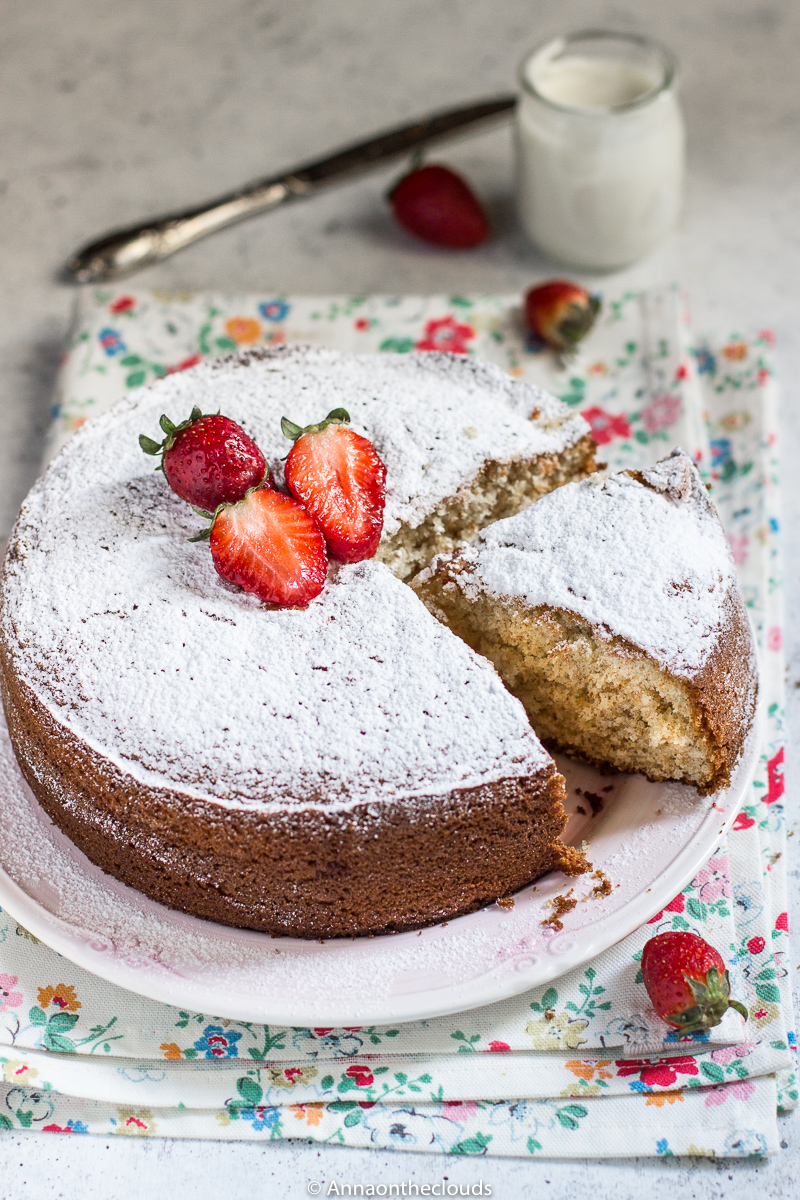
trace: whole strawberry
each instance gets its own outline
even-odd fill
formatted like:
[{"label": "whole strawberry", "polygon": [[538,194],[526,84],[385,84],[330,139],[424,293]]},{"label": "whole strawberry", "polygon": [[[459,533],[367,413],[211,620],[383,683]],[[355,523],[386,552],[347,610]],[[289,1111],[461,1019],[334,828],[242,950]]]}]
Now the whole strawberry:
[{"label": "whole strawberry", "polygon": [[235,421],[219,414],[204,416],[196,406],[187,420],[177,426],[163,414],[159,423],[165,436],[161,444],[142,434],[138,440],[144,453],[161,456],[161,467],[172,489],[182,498],[199,509],[213,513],[220,504],[231,504],[241,500],[249,489],[259,485],[267,479],[267,465],[264,456],[255,443]]},{"label": "whole strawberry", "polygon": [[525,299],[526,319],[530,332],[555,349],[566,352],[572,349],[583,339],[593,326],[600,308],[600,298],[591,295],[581,286],[566,280],[553,280],[528,290]]},{"label": "whole strawberry", "polygon": [[281,606],[304,607],[323,589],[328,564],[323,537],[313,518],[298,501],[270,488],[265,487],[251,490],[237,503],[220,507],[216,513],[210,531],[210,547],[215,568],[222,578],[256,595],[265,602]]},{"label": "whole strawberry", "polygon": [[673,931],[660,934],[646,942],[642,957],[641,966],[645,987],[656,1010],[665,1022],[686,1034],[704,1031],[719,1024],[728,1008],[733,1008],[747,1020],[748,1013],[744,1004],[730,998],[730,985],[728,972],[718,951],[698,935],[690,932]]},{"label": "whole strawberry", "polygon": [[445,166],[430,164],[416,168],[401,178],[388,196],[396,219],[407,231],[424,240],[440,246],[456,249],[472,248],[486,240],[490,231],[489,221],[483,207],[467,183],[457,174]]},{"label": "whole strawberry", "polygon": [[285,478],[288,489],[314,517],[323,533],[331,556],[345,562],[355,562],[375,556],[382,532],[385,497],[386,469],[372,443],[348,427],[349,416],[345,409],[334,409],[323,421],[303,428],[284,418],[281,423],[283,434],[295,442],[285,463]]}]

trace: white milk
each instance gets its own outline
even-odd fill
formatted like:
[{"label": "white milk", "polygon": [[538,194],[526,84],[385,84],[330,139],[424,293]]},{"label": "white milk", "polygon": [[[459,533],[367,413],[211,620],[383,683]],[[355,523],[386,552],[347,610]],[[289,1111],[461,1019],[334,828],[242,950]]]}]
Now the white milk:
[{"label": "white milk", "polygon": [[684,136],[682,120],[672,84],[671,64],[659,49],[642,40],[610,35],[577,35],[572,39],[558,39],[527,59],[522,68],[523,90],[517,114],[517,201],[520,218],[530,238],[548,254],[568,264],[589,269],[612,269],[632,263],[653,248],[675,225],[680,212],[683,184]]}]

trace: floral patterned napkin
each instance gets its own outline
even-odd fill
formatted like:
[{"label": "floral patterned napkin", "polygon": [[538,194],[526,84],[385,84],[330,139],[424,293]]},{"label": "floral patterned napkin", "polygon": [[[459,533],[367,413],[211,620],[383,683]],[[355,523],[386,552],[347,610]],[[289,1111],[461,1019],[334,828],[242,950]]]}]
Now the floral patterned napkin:
[{"label": "floral patterned napkin", "polygon": [[[782,763],[782,668],[774,393],[768,332],[707,343],[695,340],[676,289],[606,297],[601,320],[575,359],[563,364],[524,334],[517,297],[235,297],[94,290],[84,294],[60,379],[47,452],[52,455],[87,417],[105,408],[124,391],[237,348],[299,339],[353,351],[395,353],[429,349],[476,354],[543,385],[588,418],[604,457],[615,467],[644,465],[680,444],[692,454],[709,482],[731,541],[760,641],[768,714],[767,743],[760,770],[729,837],[682,893],[644,927],[591,963],[546,987],[480,1010],[398,1026],[349,1029],[284,1029],[230,1021],[154,1003],[71,966],[0,911],[0,1126],[61,1132],[236,1139],[304,1137],[322,1142],[445,1153],[569,1157],[696,1154],[750,1156],[773,1152],[778,1146],[776,1110],[797,1103],[788,962]],[[637,966],[644,943],[655,931],[696,929],[722,950],[750,1016],[746,1029],[732,1012],[712,1034],[679,1041],[650,1007]]]}]

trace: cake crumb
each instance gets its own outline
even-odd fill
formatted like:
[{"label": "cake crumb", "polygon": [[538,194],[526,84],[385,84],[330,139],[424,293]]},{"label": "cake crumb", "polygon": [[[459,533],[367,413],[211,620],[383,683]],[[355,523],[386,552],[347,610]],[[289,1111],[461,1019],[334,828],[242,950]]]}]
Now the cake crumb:
[{"label": "cake crumb", "polygon": [[498,906],[505,910],[509,910],[513,909],[515,905],[515,901],[513,897],[505,897],[501,898],[498,898],[496,902]]},{"label": "cake crumb", "polygon": [[584,874],[592,870],[592,864],[586,859],[586,851],[588,844],[584,842],[580,850],[568,845],[558,845],[558,859],[552,866],[569,876],[575,876]]},{"label": "cake crumb", "polygon": [[597,869],[591,877],[600,881],[592,889],[590,895],[599,899],[610,894],[612,890],[612,885],[610,880],[601,869]]},{"label": "cake crumb", "polygon": [[604,798],[596,793],[576,788],[576,794],[583,797],[589,804],[592,809],[592,818],[602,811],[605,803]]},{"label": "cake crumb", "polygon": [[560,931],[564,928],[560,917],[571,911],[577,906],[578,901],[572,895],[574,889],[570,889],[565,895],[559,895],[548,902],[548,906],[552,908],[550,915],[541,922],[542,926],[549,926],[555,931]]}]

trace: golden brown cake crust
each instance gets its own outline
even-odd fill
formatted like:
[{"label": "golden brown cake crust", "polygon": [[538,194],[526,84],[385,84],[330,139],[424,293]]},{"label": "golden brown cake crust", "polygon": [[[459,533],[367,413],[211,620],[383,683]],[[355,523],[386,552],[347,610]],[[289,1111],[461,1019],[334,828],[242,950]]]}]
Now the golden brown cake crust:
[{"label": "golden brown cake crust", "polygon": [[696,676],[688,683],[698,728],[705,740],[715,765],[714,777],[700,792],[709,793],[729,785],[732,771],[740,755],[754,720],[758,691],[756,677],[752,634],[745,606],[737,589],[728,592],[721,616],[721,632],[714,649]]},{"label": "golden brown cake crust", "polygon": [[309,808],[270,813],[228,809],[172,791],[145,786],[120,771],[59,722],[16,674],[6,651],[0,657],[3,696],[12,743],[25,778],[49,816],[94,863],[117,878],[165,905],[228,925],[308,938],[371,935],[411,929],[467,913],[521,889],[549,869],[562,868],[570,875],[587,869],[582,857],[557,841],[565,825],[563,779],[552,766],[538,777],[507,779],[422,800],[381,806],[377,815],[364,803],[344,814]]}]

